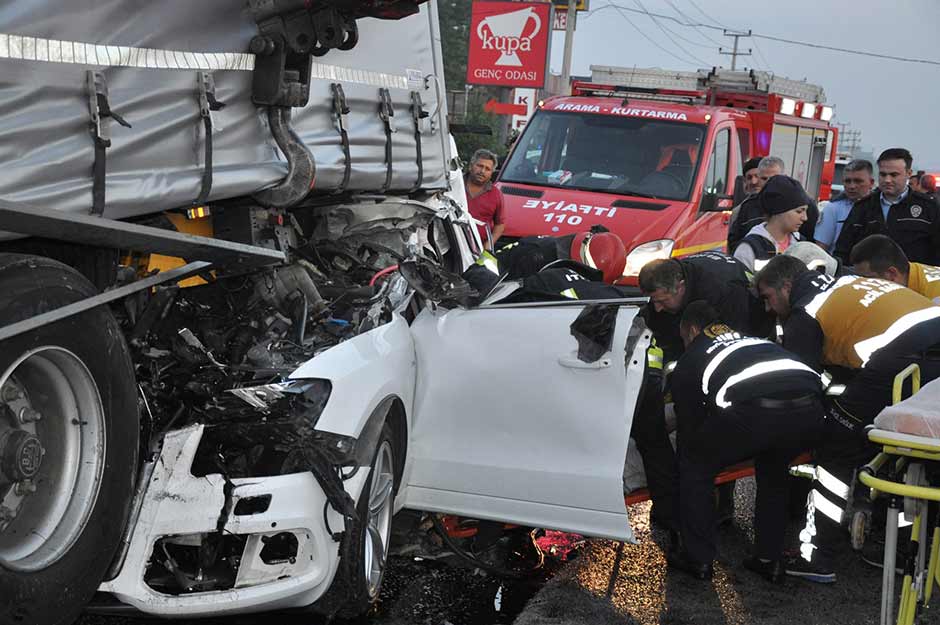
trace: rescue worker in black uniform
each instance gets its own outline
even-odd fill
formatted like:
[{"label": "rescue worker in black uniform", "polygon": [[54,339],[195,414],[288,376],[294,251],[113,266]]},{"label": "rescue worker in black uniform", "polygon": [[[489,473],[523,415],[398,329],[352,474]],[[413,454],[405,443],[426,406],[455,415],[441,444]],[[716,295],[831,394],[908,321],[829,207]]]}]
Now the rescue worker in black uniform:
[{"label": "rescue worker in black uniform", "polygon": [[548,266],[559,261],[572,260],[601,270],[603,274],[602,281],[612,284],[621,278],[626,260],[626,249],[621,239],[601,225],[595,225],[590,231],[557,237],[543,236],[524,237],[515,242],[500,247],[494,254],[503,271],[507,272],[507,279],[514,280],[533,275]]},{"label": "rescue worker in black uniform", "polygon": [[869,443],[864,429],[891,400],[894,377],[913,362],[919,364],[924,384],[940,375],[940,308],[918,293],[886,280],[851,275],[837,279],[809,270],[801,260],[783,255],[773,258],[756,277],[759,293],[783,325],[783,346],[816,371],[827,370],[838,384],[828,388],[826,439],[817,451],[817,478],[812,493],[812,506],[808,506],[807,524],[801,535],[800,557],[787,563],[787,574],[822,583],[835,582],[832,566],[833,551],[844,534],[839,530],[844,512],[842,502],[851,499],[853,470],[872,459],[878,449]]},{"label": "rescue worker in black uniform", "polygon": [[734,258],[720,252],[709,251],[678,259],[662,259],[651,261],[642,268],[639,275],[639,285],[644,294],[649,296],[650,300],[644,311],[644,316],[659,345],[663,350],[666,362],[675,361],[684,350],[679,331],[679,319],[686,306],[693,301],[704,300],[717,310],[722,320],[734,330],[746,335],[755,335],[755,310],[759,306],[749,290],[751,278],[745,266]]},{"label": "rescue worker in black uniform", "polygon": [[673,373],[673,393],[677,415],[680,501],[681,549],[670,553],[668,563],[701,579],[710,578],[717,551],[714,510],[709,501],[715,476],[727,465],[754,458],[757,488],[755,514],[755,543],[752,557],[744,561],[745,567],[776,583],[784,579],[782,557],[787,515],[789,463],[803,451],[815,445],[823,428],[823,412],[821,376],[774,342],[745,337],[721,322],[715,310],[704,301],[695,301],[686,307],[679,326],[686,348]]},{"label": "rescue worker in black uniform", "polygon": [[[533,263],[518,256],[484,255],[462,275],[484,298],[508,274],[518,276],[520,287],[498,302],[511,303],[557,301],[569,299],[586,300],[622,299],[630,296],[626,288],[606,283],[606,276],[621,277],[625,263],[625,249],[619,259],[604,252],[609,247],[606,243],[603,249],[593,251],[589,257],[599,266],[595,268],[570,260],[559,259],[529,275],[519,275],[521,266],[530,267],[539,266],[544,257]],[[651,521],[671,532],[678,532],[677,507],[677,468],[674,451],[666,429],[662,392],[662,352],[654,347],[649,350],[641,395],[634,417],[631,433],[642,459],[652,502]],[[504,269],[503,264],[507,260],[513,263],[513,269]],[[555,240],[546,236],[547,241]]]},{"label": "rescue worker in black uniform", "polygon": [[[639,288],[651,298],[643,312],[647,325],[653,332],[656,343],[663,352],[663,361],[667,364],[676,361],[684,350],[679,331],[679,320],[682,312],[689,303],[703,299],[717,310],[723,321],[741,334],[768,336],[772,330],[770,320],[758,306],[749,289],[751,276],[744,265],[737,260],[720,252],[710,251],[679,259],[664,259],[651,261],[641,269],[639,276]],[[731,521],[734,513],[734,483],[728,483],[717,487],[717,504],[722,522]]]},{"label": "rescue worker in black uniform", "polygon": [[904,148],[892,148],[882,152],[878,159],[879,171],[879,187],[853,205],[836,242],[833,254],[845,262],[849,262],[851,251],[855,244],[872,234],[885,234],[898,243],[910,261],[931,265],[940,265],[940,205],[928,196],[915,191],[908,186],[911,171],[912,155]]}]

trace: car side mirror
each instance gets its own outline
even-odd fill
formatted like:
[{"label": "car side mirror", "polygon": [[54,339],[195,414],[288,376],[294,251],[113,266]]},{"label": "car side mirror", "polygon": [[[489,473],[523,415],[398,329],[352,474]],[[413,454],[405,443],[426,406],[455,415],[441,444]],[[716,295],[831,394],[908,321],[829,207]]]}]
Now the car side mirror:
[{"label": "car side mirror", "polygon": [[729,195],[710,192],[703,193],[700,205],[701,212],[721,212],[733,209],[733,196]]}]

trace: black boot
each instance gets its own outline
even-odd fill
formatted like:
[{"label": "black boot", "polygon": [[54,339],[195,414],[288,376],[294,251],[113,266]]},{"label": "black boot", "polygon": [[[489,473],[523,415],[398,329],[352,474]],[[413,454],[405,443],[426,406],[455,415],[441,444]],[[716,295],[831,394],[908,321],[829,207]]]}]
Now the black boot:
[{"label": "black boot", "polygon": [[779,584],[784,582],[786,575],[785,569],[781,561],[777,560],[765,561],[753,556],[743,560],[743,566],[747,569],[760,575],[772,583]]},{"label": "black boot", "polygon": [[710,580],[713,575],[713,565],[710,563],[703,563],[697,562],[691,559],[685,550],[679,549],[670,552],[667,556],[667,564],[671,567],[682,571],[694,577],[699,580]]}]

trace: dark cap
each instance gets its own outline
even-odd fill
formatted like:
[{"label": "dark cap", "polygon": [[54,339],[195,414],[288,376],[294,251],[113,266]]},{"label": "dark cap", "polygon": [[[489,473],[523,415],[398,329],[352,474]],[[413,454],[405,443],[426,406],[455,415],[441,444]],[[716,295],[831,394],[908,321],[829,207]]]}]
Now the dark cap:
[{"label": "dark cap", "polygon": [[766,215],[774,215],[786,212],[801,206],[810,204],[811,200],[804,190],[799,181],[784,175],[778,175],[770,178],[765,185],[758,197],[761,208]]},{"label": "dark cap", "polygon": [[745,174],[750,170],[758,168],[761,161],[763,157],[756,157],[748,160],[744,163],[743,167],[743,171]]}]

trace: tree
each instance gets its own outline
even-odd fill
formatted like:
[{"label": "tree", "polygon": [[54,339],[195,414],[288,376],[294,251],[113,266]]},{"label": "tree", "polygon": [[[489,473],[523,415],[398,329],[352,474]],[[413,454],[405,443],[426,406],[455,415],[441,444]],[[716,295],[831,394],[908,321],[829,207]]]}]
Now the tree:
[{"label": "tree", "polygon": [[[464,91],[466,87],[466,75],[472,4],[471,0],[440,0],[438,7],[446,89],[450,91]],[[467,113],[464,122],[468,125],[484,125],[491,129],[491,135],[455,133],[455,138],[460,156],[466,161],[478,148],[485,148],[495,152],[502,157],[506,154],[508,148],[499,141],[499,127],[505,122],[497,116],[486,113],[483,109],[485,102],[496,95],[495,91],[479,86],[475,86],[467,104]]]}]

